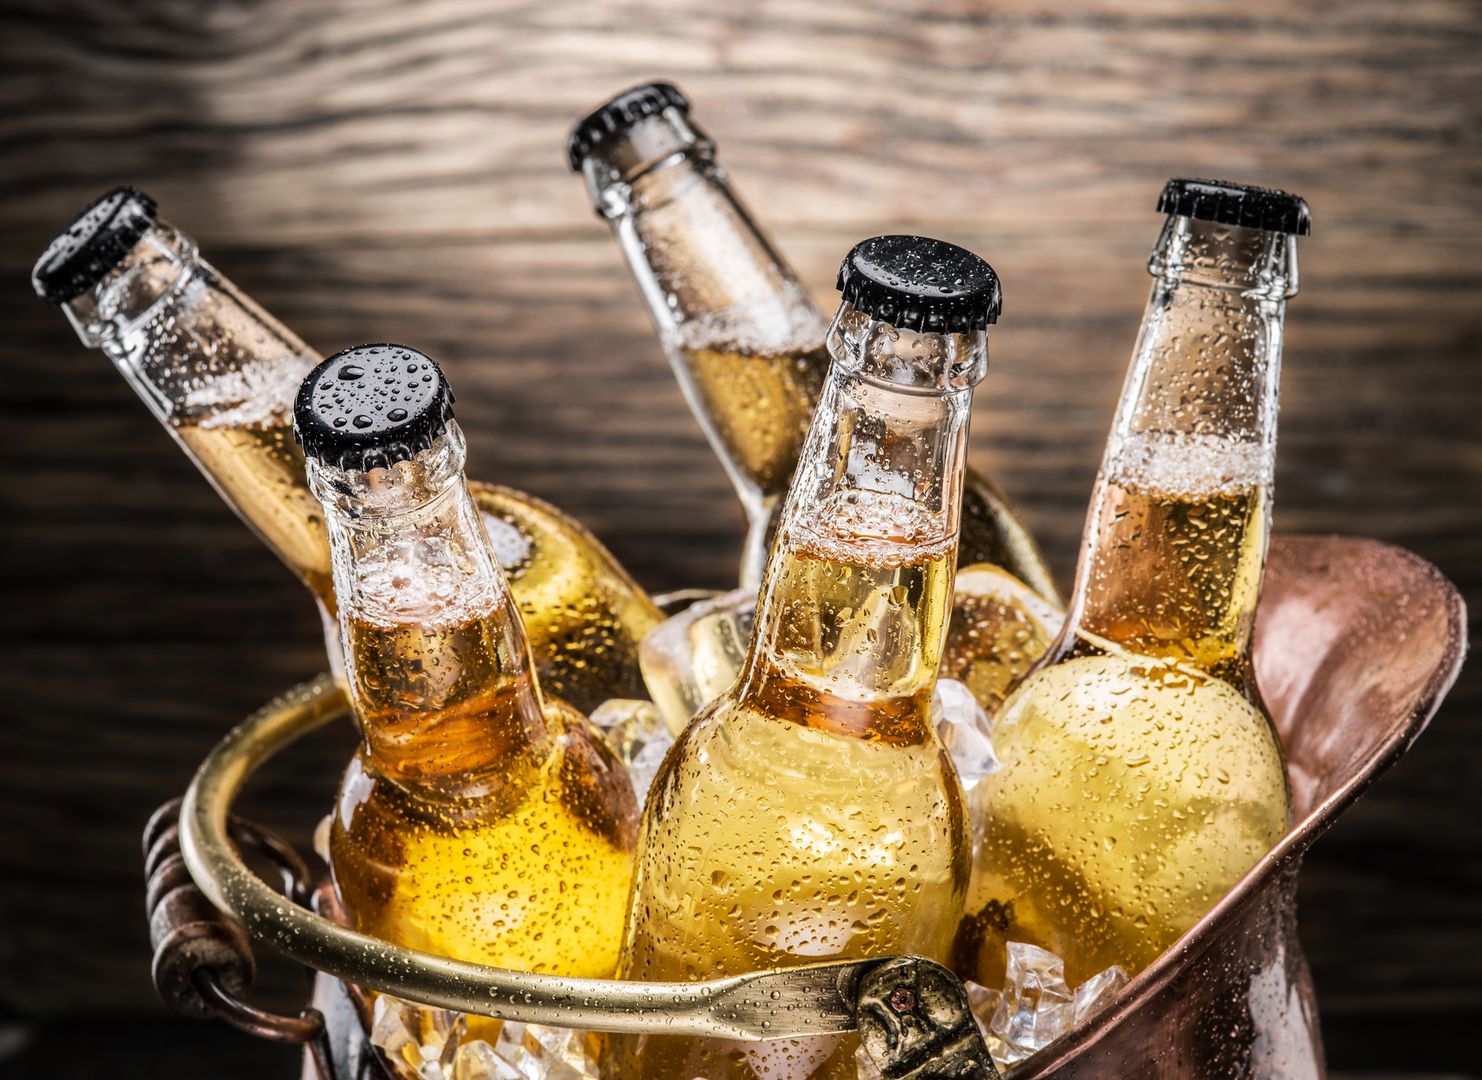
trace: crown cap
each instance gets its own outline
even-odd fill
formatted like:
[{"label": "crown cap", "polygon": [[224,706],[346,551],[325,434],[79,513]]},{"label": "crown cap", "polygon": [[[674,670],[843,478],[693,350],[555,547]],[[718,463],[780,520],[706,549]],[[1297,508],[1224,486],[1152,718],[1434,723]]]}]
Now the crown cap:
[{"label": "crown cap", "polygon": [[987,262],[968,250],[939,240],[911,235],[883,235],[863,241],[850,251],[840,268],[837,285],[844,301],[870,316],[907,330],[944,334],[981,330],[996,322],[1001,310],[1001,291],[998,276]]},{"label": "crown cap", "polygon": [[453,418],[451,389],[437,364],[418,350],[395,344],[370,344],[344,350],[320,364],[306,377],[297,394],[294,409],[295,436],[308,458],[346,470],[362,471],[388,467],[430,448]]}]

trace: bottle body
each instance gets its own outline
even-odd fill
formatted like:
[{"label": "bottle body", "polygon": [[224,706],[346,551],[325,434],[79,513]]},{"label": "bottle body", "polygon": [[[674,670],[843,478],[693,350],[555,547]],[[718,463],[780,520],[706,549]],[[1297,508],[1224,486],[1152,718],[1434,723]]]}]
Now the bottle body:
[{"label": "bottle body", "polygon": [[[107,277],[63,308],[85,342],[103,350],[234,510],[311,590],[323,614],[329,657],[338,674],[340,661],[328,548],[322,509],[306,483],[303,457],[292,436],[291,406],[299,384],[318,360],[308,347],[200,258],[188,237],[157,221]],[[589,709],[609,697],[641,693],[636,645],[663,617],[611,555],[585,530],[549,505],[510,489],[478,484],[475,495],[491,519],[489,527],[510,557],[510,582],[529,624],[538,659],[551,691]]]},{"label": "bottle body", "polygon": [[[955,771],[930,722],[930,693],[940,645],[917,637],[907,629],[926,622],[945,623],[951,550],[908,560],[882,555],[875,564],[798,544],[796,537],[780,536],[769,570],[775,614],[758,616],[787,627],[783,657],[754,657],[751,672],[688,725],[655,780],[642,825],[621,975],[629,979],[686,981],[832,959],[906,953],[946,960],[965,890],[968,870],[965,805]],[[835,1037],[756,1044],[646,1036],[611,1039],[605,1063],[609,1075],[659,1077],[854,1077],[856,1038]],[[820,688],[822,671],[895,635],[902,653],[894,681],[916,688],[905,694],[837,695]]]},{"label": "bottle body", "polygon": [[958,943],[969,976],[991,987],[1002,980],[1005,941],[1025,941],[1058,953],[1072,986],[1117,963],[1133,975],[1157,958],[1282,837],[1289,826],[1291,798],[1279,740],[1255,685],[1249,647],[1268,540],[1282,315],[1296,280],[1289,236],[1172,217],[1151,262],[1156,281],[1091,506],[1076,584],[1065,627],[1042,661],[1006,700],[994,720],[993,743],[1003,767],[975,788],[973,812],[985,837],[976,854],[967,924],[980,938]]},{"label": "bottle body", "polygon": [[[990,906],[1001,914],[1004,932],[978,947],[972,977],[991,986],[1003,979],[1005,941],[1028,941],[1062,956],[1072,986],[1116,964],[1133,974],[1148,965],[1213,906],[1287,831],[1290,815],[1287,777],[1278,737],[1264,708],[1213,636],[1186,650],[1217,661],[1208,667],[1183,655],[1187,647],[1154,652],[1136,631],[1129,646],[1079,626],[1058,639],[1045,660],[1012,692],[993,720],[993,746],[1003,767],[975,788],[973,814],[986,819],[967,910],[978,913]],[[1265,498],[1250,488],[1190,493],[1150,490],[1125,477],[1105,477],[1098,482],[1097,516],[1102,525],[1118,520],[1135,537],[1122,580],[1153,594],[1171,574],[1189,575],[1196,587],[1227,595],[1259,584],[1265,537]],[[1144,542],[1178,553],[1177,565],[1137,566]],[[1143,630],[1133,612],[1159,610],[1153,599],[1147,606],[1121,608]]]},{"label": "bottle body", "polygon": [[[749,522],[740,583],[754,587],[760,578],[784,498],[830,363],[824,339],[829,324],[738,198],[714,156],[714,145],[692,122],[686,109],[673,106],[620,125],[619,131],[572,162],[582,171],[597,211],[611,224],[689,403],[738,492]],[[1056,600],[1056,588],[1036,544],[992,482],[970,470],[964,485],[959,566],[988,561],[1007,570],[1048,599]]]},{"label": "bottle body", "polygon": [[363,471],[310,462],[310,476],[327,509],[349,696],[364,739],[341,784],[328,841],[332,874],[344,909],[358,928],[391,941],[468,961],[571,976],[607,977],[616,969],[638,811],[626,773],[581,713],[541,692],[519,615],[462,474],[462,436],[453,424],[425,452],[390,466]]},{"label": "bottle body", "polygon": [[[656,781],[651,797],[661,809],[651,813],[641,833],[639,870],[621,974],[628,979],[687,981],[840,958],[910,954],[945,960],[963,899],[968,864],[962,853],[965,810],[945,750],[928,738],[904,747],[795,725],[722,699],[691,722]],[[855,1077],[854,1036],[748,1044],[641,1035],[610,1040],[605,1062],[608,1075],[656,1077]]]},{"label": "bottle body", "polygon": [[[362,747],[342,778],[331,822],[329,846],[333,882],[346,912],[358,930],[397,944],[471,962],[574,977],[609,978],[616,970],[622,937],[625,898],[630,884],[637,806],[620,766],[575,710],[552,698],[544,704],[551,745],[542,760],[528,763],[513,785],[507,776],[497,792],[475,782],[467,792],[439,784],[432,793],[392,776]],[[458,723],[479,723],[479,713],[461,716]]]},{"label": "bottle body", "polygon": [[[686,727],[655,780],[642,821],[621,971],[623,978],[688,980],[833,959],[909,953],[945,961],[961,909],[970,861],[964,797],[954,766],[933,725],[932,698],[950,606],[970,387],[987,353],[969,353],[961,335],[928,335],[890,329],[845,305],[831,333],[832,368],[773,543],[744,664],[735,683]],[[675,1078],[854,1077],[857,1069],[855,1037],[807,1038],[751,1045],[653,1035],[610,1037],[603,1062],[609,1075]],[[901,385],[915,378],[941,379],[959,345],[966,374],[960,387]]]}]

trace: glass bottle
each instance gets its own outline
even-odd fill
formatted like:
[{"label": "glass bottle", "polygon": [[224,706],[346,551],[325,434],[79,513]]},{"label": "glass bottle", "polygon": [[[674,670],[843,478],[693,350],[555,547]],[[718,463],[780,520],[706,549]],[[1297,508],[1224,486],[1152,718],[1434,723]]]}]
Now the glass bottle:
[{"label": "glass bottle", "polygon": [[[41,297],[60,307],[86,346],[102,349],[233,509],[308,586],[322,610],[331,662],[338,665],[332,581],[322,509],[306,485],[302,456],[291,436],[291,403],[299,384],[318,359],[308,347],[202,259],[191,239],[158,217],[153,199],[126,186],[108,193],[81,214],[37,262],[32,281]],[[663,617],[609,553],[581,527],[544,502],[504,487],[473,486],[525,618],[547,688],[586,709],[609,697],[642,694],[636,644]]]},{"label": "glass bottle", "polygon": [[[715,157],[715,143],[694,124],[686,98],[670,83],[635,86],[606,103],[576,125],[567,143],[571,167],[585,178],[594,207],[614,231],[689,403],[737,490],[749,522],[740,583],[755,588],[766,558],[767,546],[824,382],[829,360],[823,340],[829,325],[737,196]],[[1057,598],[1053,580],[1033,539],[989,480],[969,469],[964,487],[959,565],[989,562],[1004,568],[1049,599]]]},{"label": "glass bottle", "polygon": [[339,899],[356,928],[388,941],[471,962],[570,976],[611,977],[617,965],[637,820],[636,802],[625,771],[579,711],[541,691],[524,628],[463,475],[464,443],[441,371],[425,355],[400,345],[376,345],[347,350],[318,366],[306,379],[294,405],[295,431],[306,455],[310,487],[322,502],[328,533],[349,697],[364,738],[342,781],[329,835],[330,864]]},{"label": "glass bottle", "polygon": [[[986,326],[998,314],[999,283],[987,263],[958,247],[917,237],[886,236],[863,242],[850,252],[841,272],[842,304],[827,338],[833,359],[769,557],[746,661],[738,681],[686,728],[653,783],[641,828],[621,973],[640,980],[690,980],[829,959],[907,953],[944,960],[960,913],[971,858],[961,785],[932,724],[931,700],[949,615],[972,388],[986,372]],[[608,1039],[607,1075],[654,1078],[853,1077],[856,1039],[837,1036],[746,1045],[654,1035]]]},{"label": "glass bottle", "polygon": [[1169,216],[1148,265],[1155,280],[1089,512],[1074,592],[1063,631],[1045,657],[1005,702],[993,724],[993,742],[1003,767],[975,788],[972,811],[984,837],[975,859],[974,878],[959,956],[971,978],[993,987],[1002,983],[1004,939],[1030,942],[1061,955],[1072,986],[1115,963],[1133,975],[1161,954],[1277,842],[1289,827],[1290,797],[1280,744],[1255,684],[1250,645],[1269,532],[1283,320],[1286,300],[1297,291],[1295,236],[1310,231],[1306,204],[1289,194],[1221,182],[1172,180],[1158,205]]}]

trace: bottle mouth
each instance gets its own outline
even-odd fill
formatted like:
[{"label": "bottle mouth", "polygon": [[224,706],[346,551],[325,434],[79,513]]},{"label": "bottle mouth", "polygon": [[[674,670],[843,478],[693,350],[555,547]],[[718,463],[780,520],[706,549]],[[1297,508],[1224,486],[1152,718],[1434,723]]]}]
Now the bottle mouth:
[{"label": "bottle mouth", "polygon": [[647,118],[668,112],[676,116],[688,116],[689,100],[676,86],[667,82],[653,82],[632,87],[610,99],[585,117],[574,126],[567,140],[568,162],[572,171],[581,171],[586,160],[604,144],[625,136],[634,125]]},{"label": "bottle mouth", "polygon": [[1297,294],[1299,287],[1295,234],[1230,224],[1175,214],[1169,216],[1146,266],[1150,275],[1169,285],[1191,284],[1266,299],[1287,299]]},{"label": "bottle mouth", "polygon": [[900,393],[937,397],[969,391],[986,376],[988,367],[987,331],[980,329],[946,334],[904,329],[860,309],[846,300],[841,305],[825,338],[831,358],[842,369],[873,384]]},{"label": "bottle mouth", "polygon": [[156,224],[157,204],[150,196],[131,186],[120,186],[102,195],[79,214],[68,227],[55,237],[33,267],[32,284],[38,295],[49,303],[60,306],[90,290],[121,264],[140,239]]},{"label": "bottle mouth", "polygon": [[96,349],[152,318],[160,305],[177,296],[184,285],[194,277],[197,253],[193,242],[161,218],[156,220],[91,286],[60,304],[60,309],[85,345]]},{"label": "bottle mouth", "polygon": [[433,503],[446,498],[457,488],[462,477],[466,454],[464,437],[456,422],[450,421],[445,431],[419,452],[391,463],[370,463],[363,467],[348,467],[306,456],[306,471],[311,491],[322,501],[336,508],[344,524],[354,527],[358,524],[373,528],[380,522],[422,512]]},{"label": "bottle mouth", "polygon": [[611,218],[630,208],[628,199],[633,187],[651,175],[684,162],[698,163],[707,168],[714,162],[714,142],[690,120],[688,114],[672,110],[643,117],[605,141],[585,158],[580,168],[595,210],[600,216]]}]

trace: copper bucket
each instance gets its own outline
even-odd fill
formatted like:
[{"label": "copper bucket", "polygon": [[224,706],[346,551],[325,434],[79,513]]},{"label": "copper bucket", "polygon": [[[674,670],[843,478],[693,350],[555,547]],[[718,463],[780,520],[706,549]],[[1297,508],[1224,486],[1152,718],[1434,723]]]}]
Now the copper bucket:
[{"label": "copper bucket", "polygon": [[[1457,591],[1433,566],[1403,550],[1368,539],[1303,537],[1274,540],[1257,624],[1255,653],[1260,685],[1284,743],[1291,774],[1296,823],[1291,832],[1204,919],[1129,984],[1108,1008],[1007,1075],[1008,1080],[1138,1080],[1142,1078],[1307,1080],[1325,1075],[1315,999],[1296,933],[1295,878],[1307,847],[1416,739],[1458,674],[1465,648],[1465,607]],[[856,961],[746,975],[706,984],[642,984],[560,979],[477,967],[376,942],[287,902],[244,867],[230,837],[240,835],[228,808],[247,776],[280,748],[342,710],[343,700],[323,683],[266,709],[230,734],[201,767],[179,816],[180,865],[209,903],[247,931],[314,969],[430,1004],[513,1019],[612,1030],[659,1030],[747,1039],[858,1030],[890,1079],[991,1076],[959,983],[938,966],[919,960]],[[318,999],[330,1021],[316,1011],[267,1036],[314,1044],[321,1075],[354,1076],[377,1067],[350,1010],[334,1007],[334,983],[321,977]],[[185,931],[167,911],[172,896],[199,921],[205,918],[185,895],[192,886],[152,882],[157,984],[162,966],[207,989],[197,1015],[216,1015],[255,1035],[271,1029],[264,1014],[250,1014],[168,945]],[[890,1015],[905,981],[922,1008]],[[164,838],[154,845],[161,879],[170,875]],[[221,934],[223,955],[236,948]]]}]

